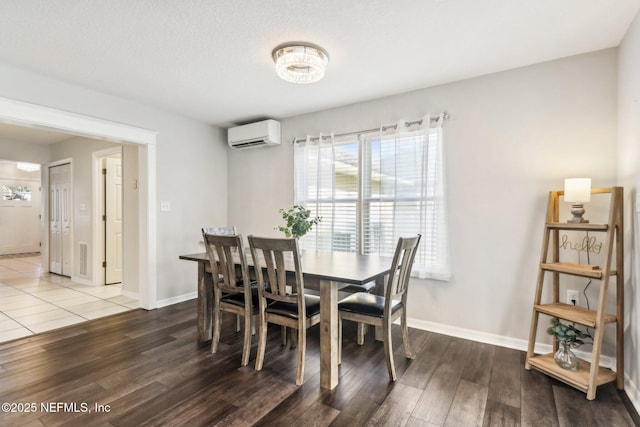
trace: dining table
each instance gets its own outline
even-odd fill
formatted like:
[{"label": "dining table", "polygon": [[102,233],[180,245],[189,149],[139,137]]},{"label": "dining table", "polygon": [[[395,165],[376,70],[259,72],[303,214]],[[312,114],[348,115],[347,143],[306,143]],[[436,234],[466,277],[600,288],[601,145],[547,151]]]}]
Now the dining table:
[{"label": "dining table", "polygon": [[[376,283],[376,293],[383,294],[385,277],[390,273],[391,258],[374,255],[364,255],[342,252],[301,250],[301,266],[305,288],[320,290],[320,386],[326,389],[334,389],[339,383],[338,348],[339,348],[338,295],[339,288],[353,284],[360,285],[373,281]],[[204,253],[180,255],[179,259],[197,262],[198,274],[197,296],[198,300],[197,316],[198,344],[203,345],[212,339],[213,299],[213,288],[211,272],[208,255]],[[251,268],[253,261],[249,255],[247,261]]]}]

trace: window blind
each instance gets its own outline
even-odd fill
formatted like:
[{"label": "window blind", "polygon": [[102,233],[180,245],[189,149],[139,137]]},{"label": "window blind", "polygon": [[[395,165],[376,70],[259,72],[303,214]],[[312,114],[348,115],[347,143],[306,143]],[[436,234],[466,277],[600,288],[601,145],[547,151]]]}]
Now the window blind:
[{"label": "window blind", "polygon": [[450,276],[443,165],[442,129],[425,127],[406,131],[404,126],[397,125],[397,130],[338,138],[326,136],[295,145],[295,177],[296,203],[302,204],[312,211],[312,215],[322,216],[322,220],[311,233],[302,238],[301,245],[305,248],[393,256],[398,237],[423,234],[413,270],[420,277],[446,280]]}]

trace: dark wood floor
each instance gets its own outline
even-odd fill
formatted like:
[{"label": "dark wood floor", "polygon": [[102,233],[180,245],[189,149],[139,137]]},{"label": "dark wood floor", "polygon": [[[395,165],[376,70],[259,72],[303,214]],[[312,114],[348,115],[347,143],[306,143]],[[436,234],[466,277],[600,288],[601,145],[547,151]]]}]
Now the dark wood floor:
[{"label": "dark wood floor", "polygon": [[403,358],[399,331],[395,330],[397,382],[389,383],[381,344],[372,340],[370,334],[363,348],[355,345],[355,327],[346,323],[340,385],[333,391],[320,390],[319,383],[318,327],[311,329],[308,339],[305,382],[300,388],[295,386],[296,351],[279,345],[279,330],[271,329],[264,369],[257,373],[251,366],[255,358],[255,343],[250,367],[240,368],[242,335],[233,333],[233,319],[226,318],[220,352],[211,355],[208,348],[196,346],[195,300],[152,311],[135,310],[0,345],[0,402],[13,403],[9,408],[22,413],[0,413],[0,425],[21,426],[93,425],[110,426],[169,425],[354,426],[365,425],[432,426],[519,425],[544,426],[633,426],[636,415],[625,403],[625,395],[610,385],[599,387],[596,400],[587,402],[584,394],[536,372],[524,370],[523,352],[412,329],[410,335],[416,358],[411,362]]}]

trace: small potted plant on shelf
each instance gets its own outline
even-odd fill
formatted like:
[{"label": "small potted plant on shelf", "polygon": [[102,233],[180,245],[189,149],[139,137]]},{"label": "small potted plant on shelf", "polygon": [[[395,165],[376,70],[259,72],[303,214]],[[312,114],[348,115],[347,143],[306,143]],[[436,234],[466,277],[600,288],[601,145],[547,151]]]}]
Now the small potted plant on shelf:
[{"label": "small potted plant on shelf", "polygon": [[580,330],[574,326],[561,323],[557,318],[553,317],[549,320],[551,325],[547,330],[547,334],[554,336],[559,343],[559,347],[554,356],[556,363],[562,368],[570,370],[577,370],[579,360],[570,348],[576,348],[585,343],[584,339],[592,339],[591,335]]},{"label": "small potted plant on shelf", "polygon": [[284,226],[275,226],[274,229],[284,232],[286,238],[298,238],[304,236],[307,232],[311,231],[313,226],[321,222],[322,218],[318,216],[310,218],[312,212],[300,205],[295,205],[288,210],[282,209],[278,210],[287,224]]}]

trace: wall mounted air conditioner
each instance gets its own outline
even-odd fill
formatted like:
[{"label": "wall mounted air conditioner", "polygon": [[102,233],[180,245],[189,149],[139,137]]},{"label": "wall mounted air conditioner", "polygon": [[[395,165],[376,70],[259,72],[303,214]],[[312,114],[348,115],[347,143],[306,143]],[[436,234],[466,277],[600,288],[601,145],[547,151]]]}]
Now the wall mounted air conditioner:
[{"label": "wall mounted air conditioner", "polygon": [[280,145],[280,122],[273,120],[264,120],[262,121],[248,124],[231,128],[228,129],[228,143],[231,148],[238,149],[244,149],[262,146]]}]

